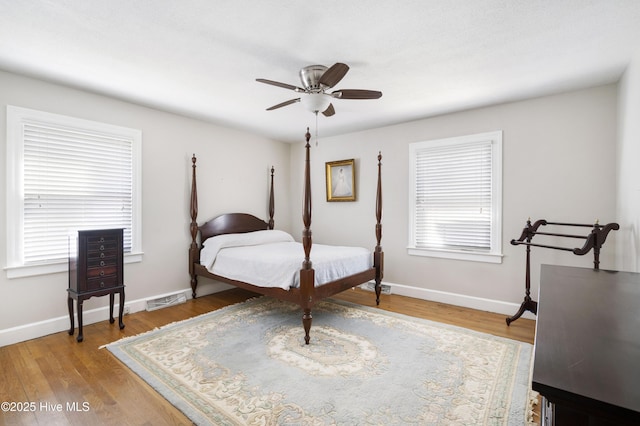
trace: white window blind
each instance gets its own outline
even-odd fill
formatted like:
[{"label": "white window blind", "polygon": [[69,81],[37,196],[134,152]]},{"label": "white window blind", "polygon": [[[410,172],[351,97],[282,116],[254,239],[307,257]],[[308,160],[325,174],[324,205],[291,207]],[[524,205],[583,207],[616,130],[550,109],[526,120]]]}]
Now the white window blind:
[{"label": "white window blind", "polygon": [[132,147],[133,141],[101,134],[27,122],[24,126],[24,264],[68,257],[68,233],[74,229],[95,229],[124,228],[124,253],[131,253],[132,206],[133,192]]},{"label": "white window blind", "polygon": [[431,254],[437,252],[476,254],[498,254],[501,249],[499,238],[501,193],[500,189],[501,169],[496,162],[502,162],[498,144],[502,139],[495,133],[417,143],[411,146],[412,175],[411,202],[412,225],[410,246],[411,254]]},{"label": "white window blind", "polygon": [[141,132],[137,130],[23,108],[7,106],[7,274],[9,278],[65,271],[69,248],[69,237],[75,230],[123,228],[125,258],[132,262],[141,260],[140,194],[140,170]]},{"label": "white window blind", "polygon": [[483,250],[490,250],[491,216],[491,146],[489,141],[477,144],[462,144],[422,150],[416,154],[416,246],[430,248],[463,248]]}]

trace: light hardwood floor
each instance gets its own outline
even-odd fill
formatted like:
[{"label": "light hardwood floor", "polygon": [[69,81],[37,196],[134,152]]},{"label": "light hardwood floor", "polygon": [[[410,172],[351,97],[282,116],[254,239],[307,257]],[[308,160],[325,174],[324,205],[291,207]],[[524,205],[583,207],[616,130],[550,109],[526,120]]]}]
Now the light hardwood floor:
[{"label": "light hardwood floor", "polygon": [[[172,322],[178,321],[254,297],[253,293],[234,289],[192,300],[174,306],[150,312],[140,312],[125,316],[126,329],[120,331],[116,323],[112,325],[105,321],[84,327],[84,342],[76,343],[75,337],[63,332],[0,348],[0,402],[14,403],[12,408],[19,408],[24,411],[0,411],[0,425],[170,425],[190,425],[189,420],[149,386],[123,365],[105,349],[98,347],[127,336],[132,336]],[[456,325],[529,343],[534,343],[535,321],[520,318],[507,327],[505,316],[395,295],[382,295],[380,308],[408,315]],[[367,306],[376,306],[374,293],[361,290],[348,290],[335,297]]]}]

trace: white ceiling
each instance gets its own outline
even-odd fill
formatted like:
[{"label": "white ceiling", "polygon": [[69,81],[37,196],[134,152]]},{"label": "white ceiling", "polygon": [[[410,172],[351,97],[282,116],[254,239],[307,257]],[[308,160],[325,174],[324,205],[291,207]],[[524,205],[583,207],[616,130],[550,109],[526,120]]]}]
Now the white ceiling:
[{"label": "white ceiling", "polygon": [[237,128],[287,142],[301,141],[306,127],[315,128],[316,116],[297,103],[271,112],[265,108],[299,96],[296,92],[255,82],[258,77],[300,86],[298,70],[306,65],[345,62],[351,70],[335,88],[382,90],[381,100],[334,100],[335,116],[318,118],[320,136],[328,136],[403,122],[448,112],[618,81],[640,42],[640,0],[620,0],[349,0],[173,0],[0,0],[0,69],[16,72]]}]

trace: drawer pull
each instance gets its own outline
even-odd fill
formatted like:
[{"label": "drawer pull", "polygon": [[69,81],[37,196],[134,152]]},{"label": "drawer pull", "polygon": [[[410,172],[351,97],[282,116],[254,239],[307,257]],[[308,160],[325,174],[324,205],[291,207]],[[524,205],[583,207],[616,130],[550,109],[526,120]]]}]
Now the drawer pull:
[{"label": "drawer pull", "polygon": [[105,262],[103,261],[101,261],[100,264],[100,266],[105,266]]},{"label": "drawer pull", "polygon": [[104,245],[101,245],[100,247],[100,251],[103,251],[104,249]]},{"label": "drawer pull", "polygon": [[100,275],[102,278],[105,274],[105,272],[104,271],[100,271]]},{"label": "drawer pull", "polygon": [[105,287],[105,283],[101,281],[100,283],[100,287],[103,288]]},{"label": "drawer pull", "polygon": [[99,240],[99,242],[102,242],[100,243],[104,242],[104,237],[101,237]]},{"label": "drawer pull", "polygon": [[105,256],[105,254],[104,253],[100,253],[100,258],[104,258]]}]

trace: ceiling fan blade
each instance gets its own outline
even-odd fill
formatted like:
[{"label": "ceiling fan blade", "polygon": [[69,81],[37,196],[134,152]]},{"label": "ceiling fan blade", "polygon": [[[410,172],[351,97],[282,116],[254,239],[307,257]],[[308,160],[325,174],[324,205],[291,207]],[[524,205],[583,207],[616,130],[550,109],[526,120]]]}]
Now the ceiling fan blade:
[{"label": "ceiling fan blade", "polygon": [[377,99],[382,96],[382,92],[378,91],[367,90],[353,89],[345,89],[341,90],[338,90],[331,93],[331,96],[336,98],[343,99]]},{"label": "ceiling fan blade", "polygon": [[322,113],[324,116],[329,117],[334,115],[335,114],[335,110],[332,104],[329,104],[329,105]]},{"label": "ceiling fan blade", "polygon": [[296,91],[297,92],[305,92],[305,90],[299,87],[285,83],[283,83],[271,80],[258,78],[256,81],[267,84],[272,85],[283,88]]},{"label": "ceiling fan blade", "polygon": [[298,98],[295,98],[297,99],[292,99],[273,106],[266,109],[269,111],[277,109],[300,101],[302,99]]},{"label": "ceiling fan blade", "polygon": [[336,85],[346,74],[349,70],[349,68],[346,64],[342,63],[336,63],[326,70],[319,79],[319,83],[324,86],[330,88]]}]

